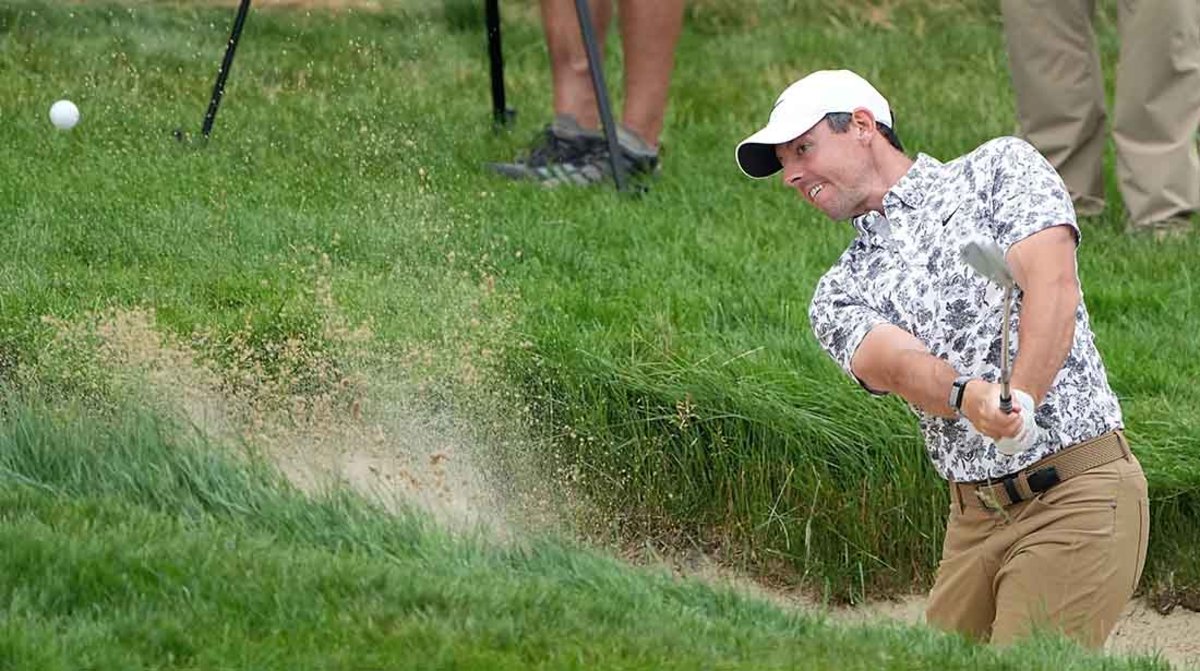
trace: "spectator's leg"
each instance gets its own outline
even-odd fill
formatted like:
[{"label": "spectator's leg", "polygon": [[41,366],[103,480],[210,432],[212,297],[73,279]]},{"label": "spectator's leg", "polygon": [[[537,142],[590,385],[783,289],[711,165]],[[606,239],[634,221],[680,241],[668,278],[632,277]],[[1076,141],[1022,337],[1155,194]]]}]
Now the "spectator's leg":
[{"label": "spectator's leg", "polygon": [[1114,133],[1117,150],[1117,175],[1133,225],[1148,224],[1200,209],[1200,160],[1197,153],[1195,132],[1200,122],[1200,4],[1195,0],[1121,0],[1119,20],[1121,47],[1114,112]]},{"label": "spectator's leg", "polygon": [[618,12],[625,66],[625,97],[623,124],[638,135],[651,149],[656,150],[663,125],[676,44],[682,28],[684,5],[683,0],[621,0]]},{"label": "spectator's leg", "polygon": [[[1094,0],[1001,0],[1006,43],[1022,133],[1057,169],[1067,186],[1079,214],[1084,216],[1098,214],[1104,209],[1104,188],[1102,162],[1105,143],[1105,101],[1102,72],[1092,24],[1095,8]],[[1197,0],[1177,0],[1182,3]]]},{"label": "spectator's leg", "polygon": [[[550,56],[553,88],[554,108],[556,115],[569,115],[574,117],[584,129],[597,129],[600,125],[598,108],[590,76],[589,65],[573,0],[542,0],[540,4],[544,31]],[[599,48],[602,54],[608,25],[611,21],[612,11],[612,0],[588,0]]]}]

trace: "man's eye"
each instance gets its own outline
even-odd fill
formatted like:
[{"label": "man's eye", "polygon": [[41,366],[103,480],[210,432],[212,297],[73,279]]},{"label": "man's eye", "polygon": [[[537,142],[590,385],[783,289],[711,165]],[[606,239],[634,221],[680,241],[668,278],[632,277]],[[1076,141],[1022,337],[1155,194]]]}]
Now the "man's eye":
[{"label": "man's eye", "polygon": [[804,143],[797,145],[796,153],[802,155],[809,151],[811,147],[811,144]]}]

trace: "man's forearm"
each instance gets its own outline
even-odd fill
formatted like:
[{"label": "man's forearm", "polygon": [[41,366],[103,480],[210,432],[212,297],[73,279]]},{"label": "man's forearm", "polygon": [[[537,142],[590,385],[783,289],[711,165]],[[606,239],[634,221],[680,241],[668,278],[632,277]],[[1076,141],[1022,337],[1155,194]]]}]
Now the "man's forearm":
[{"label": "man's forearm", "polygon": [[885,391],[897,394],[913,405],[928,413],[944,417],[956,417],[957,413],[948,403],[949,390],[958,373],[945,361],[927,352],[915,350],[904,350],[897,353],[891,363]]},{"label": "man's forearm", "polygon": [[1072,279],[1028,293],[1022,299],[1017,357],[1014,364],[1010,386],[1027,391],[1037,404],[1041,402],[1061,368],[1072,346],[1079,295],[1078,284]]},{"label": "man's forearm", "polygon": [[[1078,285],[1072,281],[1026,295],[1022,302],[1019,336],[1019,350],[1011,380],[1011,386],[1029,393],[1037,404],[1041,402],[1061,367],[1072,345],[1078,296]],[[899,395],[911,404],[931,414],[946,417],[955,417],[957,413],[947,404],[949,388],[958,374],[947,362],[924,351],[910,349],[897,352],[891,357],[883,390]]]}]

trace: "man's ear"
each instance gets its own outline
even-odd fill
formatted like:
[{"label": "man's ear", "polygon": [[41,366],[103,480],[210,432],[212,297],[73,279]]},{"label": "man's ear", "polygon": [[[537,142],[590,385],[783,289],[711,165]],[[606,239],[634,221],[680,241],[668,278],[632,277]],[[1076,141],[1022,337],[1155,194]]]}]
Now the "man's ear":
[{"label": "man's ear", "polygon": [[873,114],[865,108],[857,108],[852,114],[852,122],[856,129],[856,134],[859,139],[869,139],[876,131],[875,120]]}]

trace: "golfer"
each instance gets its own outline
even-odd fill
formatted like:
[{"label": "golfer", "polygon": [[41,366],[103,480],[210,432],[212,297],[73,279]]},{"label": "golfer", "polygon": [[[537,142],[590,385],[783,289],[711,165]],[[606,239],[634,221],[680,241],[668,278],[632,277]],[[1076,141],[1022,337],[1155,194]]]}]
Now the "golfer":
[{"label": "golfer", "polygon": [[[1012,137],[997,138],[946,164],[920,153],[914,161],[903,152],[887,100],[869,83],[851,71],[818,71],[792,84],[777,98],[766,126],[736,146],[736,159],[744,174],[757,179],[780,173],[783,183],[833,220],[849,220],[858,235],[819,281],[809,310],[816,337],[830,356],[869,393],[900,395],[917,414],[932,465],[949,483],[951,503],[943,553],[925,615],[932,625],[1003,645],[1041,628],[1062,632],[1091,647],[1102,646],[1141,576],[1147,544],[1148,508],[1146,480],[1123,435],[1121,411],[1096,348],[1077,277],[1075,251],[1080,235],[1068,190],[1048,162],[1027,143]],[[1002,412],[1000,374],[1004,290],[973,271],[961,258],[963,245],[984,238],[1001,248],[1015,282],[1010,337],[1015,357],[1011,373],[1012,411]]]}]

